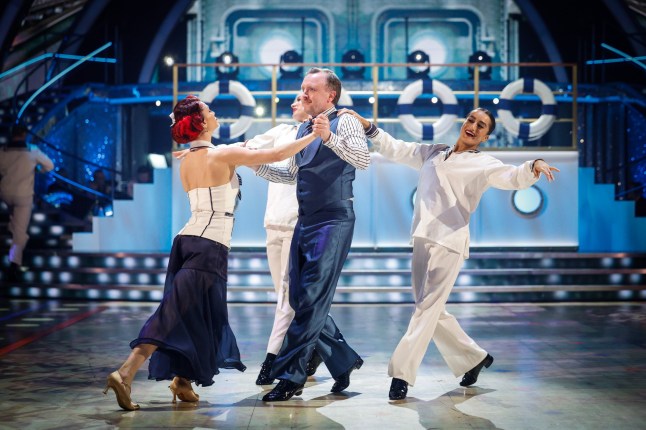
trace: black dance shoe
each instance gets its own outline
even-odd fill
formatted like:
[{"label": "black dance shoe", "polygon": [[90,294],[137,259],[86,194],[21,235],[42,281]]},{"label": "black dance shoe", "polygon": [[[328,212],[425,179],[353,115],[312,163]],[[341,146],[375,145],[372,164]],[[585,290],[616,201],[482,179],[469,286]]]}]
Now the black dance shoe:
[{"label": "black dance shoe", "polygon": [[408,383],[401,379],[393,378],[391,384],[389,392],[389,400],[401,400],[405,399],[407,395]]},{"label": "black dance shoe", "polygon": [[313,376],[316,372],[316,371],[319,366],[323,361],[323,360],[316,350],[317,349],[314,349],[306,367],[306,373],[308,377]]},{"label": "black dance shoe", "polygon": [[360,369],[364,362],[361,358],[358,358],[351,368],[347,371],[337,377],[334,378],[335,382],[330,392],[336,393],[344,391],[350,384],[350,375],[354,369]]},{"label": "black dance shoe", "polygon": [[7,272],[7,279],[5,279],[9,282],[18,282],[22,281],[23,272],[24,272],[22,267],[16,263],[12,262],[11,262]]},{"label": "black dance shoe", "polygon": [[459,385],[465,387],[472,385],[476,383],[480,372],[483,366],[486,368],[490,367],[494,360],[494,359],[491,355],[487,354],[487,356],[477,365],[472,369],[465,374],[461,381]]},{"label": "black dance shoe", "polygon": [[274,361],[277,355],[268,352],[264,361],[261,366],[260,372],[258,376],[256,381],[256,385],[269,385],[274,382],[274,378],[270,378],[270,372]]},{"label": "black dance shoe", "polygon": [[302,394],[304,384],[298,384],[288,380],[280,380],[278,384],[268,393],[261,399],[265,402],[282,401],[286,401],[293,397],[294,395],[298,396]]}]

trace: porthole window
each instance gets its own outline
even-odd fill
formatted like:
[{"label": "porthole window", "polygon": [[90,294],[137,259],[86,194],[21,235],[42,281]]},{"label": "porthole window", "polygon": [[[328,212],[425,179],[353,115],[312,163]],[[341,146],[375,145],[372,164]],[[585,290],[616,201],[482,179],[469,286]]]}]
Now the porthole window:
[{"label": "porthole window", "polygon": [[526,189],[513,191],[511,199],[512,206],[516,212],[522,216],[531,218],[539,215],[543,211],[545,203],[545,196],[541,189],[535,185],[534,185]]}]

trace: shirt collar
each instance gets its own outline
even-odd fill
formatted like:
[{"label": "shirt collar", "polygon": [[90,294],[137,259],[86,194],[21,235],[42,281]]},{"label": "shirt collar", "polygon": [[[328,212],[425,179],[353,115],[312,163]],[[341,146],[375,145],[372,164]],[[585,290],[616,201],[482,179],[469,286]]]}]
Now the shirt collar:
[{"label": "shirt collar", "polygon": [[337,107],[333,106],[332,107],[322,112],[324,114],[329,117],[332,113],[336,112],[336,108]]},{"label": "shirt collar", "polygon": [[[449,147],[446,151],[446,154],[444,160],[447,160],[449,157],[453,152],[453,147]],[[455,153],[457,154],[466,153],[464,152],[473,153],[478,153],[482,151],[476,149],[474,150],[461,151],[460,153]]]}]

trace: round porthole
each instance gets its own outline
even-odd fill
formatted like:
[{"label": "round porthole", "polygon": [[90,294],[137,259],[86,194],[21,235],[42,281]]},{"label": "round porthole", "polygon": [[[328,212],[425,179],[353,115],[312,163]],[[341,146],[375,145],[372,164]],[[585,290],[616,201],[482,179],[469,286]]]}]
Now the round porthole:
[{"label": "round porthole", "polygon": [[526,189],[513,191],[511,199],[512,206],[517,213],[525,217],[534,217],[539,215],[544,208],[545,202],[545,197],[541,189],[535,185],[534,185]]}]

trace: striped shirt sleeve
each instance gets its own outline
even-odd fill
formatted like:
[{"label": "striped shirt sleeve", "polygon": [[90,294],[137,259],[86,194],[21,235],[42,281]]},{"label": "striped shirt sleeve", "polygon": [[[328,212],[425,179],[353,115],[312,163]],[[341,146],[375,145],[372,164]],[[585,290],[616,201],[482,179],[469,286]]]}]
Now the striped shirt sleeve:
[{"label": "striped shirt sleeve", "polygon": [[340,115],[339,122],[337,128],[336,133],[331,133],[329,140],[322,143],[328,147],[342,159],[356,168],[363,170],[367,169],[370,163],[370,156],[363,127],[359,121],[350,115]]},{"label": "striped shirt sleeve", "polygon": [[290,184],[295,184],[298,170],[295,160],[295,157],[291,157],[287,165],[269,164],[262,165],[256,170],[255,174],[271,182]]}]

